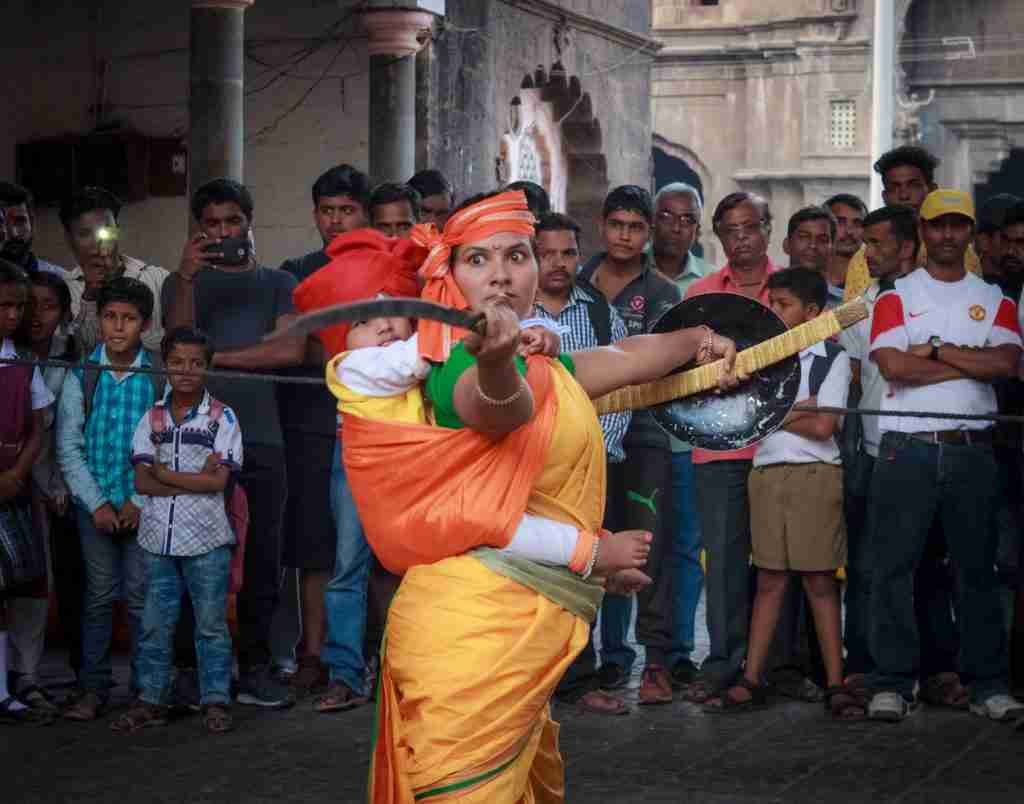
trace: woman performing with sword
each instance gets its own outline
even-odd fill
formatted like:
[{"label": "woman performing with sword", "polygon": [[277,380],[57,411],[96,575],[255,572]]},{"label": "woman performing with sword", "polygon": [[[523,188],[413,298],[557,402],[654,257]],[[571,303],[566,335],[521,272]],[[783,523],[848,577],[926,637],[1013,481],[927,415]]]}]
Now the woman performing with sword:
[{"label": "woman performing with sword", "polygon": [[[419,352],[431,365],[424,386],[431,424],[421,425],[346,416],[343,428],[346,470],[369,541],[384,563],[405,574],[388,615],[381,667],[377,725],[370,779],[370,801],[563,802],[563,767],[548,703],[556,683],[586,642],[603,593],[600,581],[501,552],[523,515],[531,512],[596,534],[602,522],[605,491],[603,440],[591,399],[659,378],[687,362],[722,360],[701,370],[725,390],[737,386],[734,343],[704,326],[630,338],[614,346],[552,358],[518,358],[519,322],[531,309],[537,282],[537,264],[532,251],[532,220],[521,193],[502,193],[471,200],[449,219],[443,233],[419,226],[412,237],[430,251],[419,273],[425,282],[422,298],[450,308],[436,317],[468,325],[473,319],[449,311],[482,310],[484,331],[462,331],[419,310]],[[385,300],[371,316],[372,303],[314,313],[298,324],[306,331],[318,330],[356,314],[360,318],[392,315]],[[631,388],[633,402],[644,396]]]}]

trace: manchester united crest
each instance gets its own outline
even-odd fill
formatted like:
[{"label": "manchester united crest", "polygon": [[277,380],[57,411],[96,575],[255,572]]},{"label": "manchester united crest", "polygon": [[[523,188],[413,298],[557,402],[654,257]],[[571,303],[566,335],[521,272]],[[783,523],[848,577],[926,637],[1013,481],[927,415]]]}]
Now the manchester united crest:
[{"label": "manchester united crest", "polygon": [[970,306],[968,311],[971,319],[975,321],[983,321],[986,316],[986,309],[981,305],[976,304]]}]

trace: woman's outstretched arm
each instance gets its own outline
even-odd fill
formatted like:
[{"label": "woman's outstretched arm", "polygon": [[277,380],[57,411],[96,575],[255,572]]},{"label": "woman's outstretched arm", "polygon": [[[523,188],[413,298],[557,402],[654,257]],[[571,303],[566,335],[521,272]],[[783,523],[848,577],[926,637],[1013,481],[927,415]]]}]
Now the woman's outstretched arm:
[{"label": "woman's outstretched arm", "polygon": [[591,398],[597,398],[625,386],[650,382],[697,358],[699,350],[706,353],[699,356],[702,362],[720,358],[724,360],[722,376],[718,384],[724,389],[734,387],[745,378],[734,375],[736,350],[732,340],[701,327],[678,330],[670,333],[632,336],[613,345],[570,354],[576,366],[576,378]]}]

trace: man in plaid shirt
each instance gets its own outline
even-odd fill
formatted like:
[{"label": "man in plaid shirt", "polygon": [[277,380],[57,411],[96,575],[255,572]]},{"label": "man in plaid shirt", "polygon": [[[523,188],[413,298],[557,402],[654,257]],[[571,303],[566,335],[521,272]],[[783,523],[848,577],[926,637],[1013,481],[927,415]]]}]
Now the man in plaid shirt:
[{"label": "man in plaid shirt", "polygon": [[145,588],[145,563],[136,537],[143,499],[135,493],[133,468],[130,460],[134,430],[156,399],[153,376],[131,371],[152,366],[150,356],[142,347],[142,334],[150,323],[154,306],[153,293],[140,281],[122,276],[107,283],[98,292],[97,303],[102,344],[93,351],[89,362],[114,365],[118,370],[86,374],[81,368],[69,373],[65,378],[57,421],[57,456],[74,500],[84,560],[87,587],[83,611],[83,653],[80,677],[82,696],[64,715],[72,720],[93,720],[105,706],[113,680],[110,653],[114,602],[119,587],[123,587],[131,628],[133,646],[132,675],[135,679],[135,648],[138,639]]}]

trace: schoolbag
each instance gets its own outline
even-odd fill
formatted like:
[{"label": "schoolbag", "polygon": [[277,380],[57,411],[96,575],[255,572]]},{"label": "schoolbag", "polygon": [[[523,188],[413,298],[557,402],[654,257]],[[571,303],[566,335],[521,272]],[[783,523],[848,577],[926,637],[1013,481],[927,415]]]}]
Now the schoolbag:
[{"label": "schoolbag", "polygon": [[[81,369],[80,378],[82,384],[83,398],[85,410],[85,421],[89,419],[93,406],[94,399],[98,385],[101,371],[100,369],[89,367],[99,365],[98,361],[89,359]],[[146,375],[150,378],[154,393],[154,400],[160,400],[163,396],[166,382],[164,375],[151,373]],[[159,355],[151,354],[151,368],[156,369],[162,368],[162,360]]]},{"label": "schoolbag", "polygon": [[[236,538],[236,543],[233,548],[230,569],[229,594],[236,594],[241,590],[244,579],[244,565],[245,549],[250,518],[247,495],[243,487],[237,480],[236,476],[232,473],[224,490],[225,510],[229,524]],[[151,430],[154,435],[161,435],[167,430],[166,421],[167,407],[154,405],[149,412]],[[209,415],[212,422],[219,423],[224,411],[224,405],[218,400],[211,397]]]},{"label": "schoolbag", "polygon": [[814,355],[812,360],[808,379],[810,396],[816,396],[820,390],[836,357],[843,351],[842,347],[829,341],[824,341],[826,356]]},{"label": "schoolbag", "polygon": [[598,346],[607,346],[612,342],[611,323],[611,307],[602,293],[586,280],[578,278],[576,283],[590,298],[585,304],[589,320],[596,337]]}]

